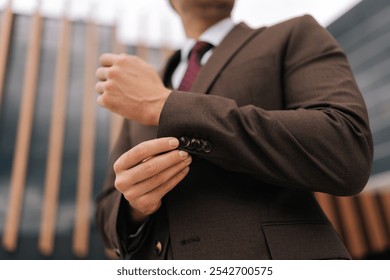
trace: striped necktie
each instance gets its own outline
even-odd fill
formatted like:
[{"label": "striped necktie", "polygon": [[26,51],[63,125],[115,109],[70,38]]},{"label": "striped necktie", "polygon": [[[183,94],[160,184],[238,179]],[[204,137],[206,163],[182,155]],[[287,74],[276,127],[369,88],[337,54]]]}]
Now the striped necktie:
[{"label": "striped necktie", "polygon": [[180,85],[178,89],[178,90],[183,91],[187,91],[191,88],[192,84],[196,78],[200,70],[201,66],[200,62],[202,57],[206,52],[212,48],[212,45],[206,42],[202,41],[198,41],[192,49],[189,55],[188,66]]}]

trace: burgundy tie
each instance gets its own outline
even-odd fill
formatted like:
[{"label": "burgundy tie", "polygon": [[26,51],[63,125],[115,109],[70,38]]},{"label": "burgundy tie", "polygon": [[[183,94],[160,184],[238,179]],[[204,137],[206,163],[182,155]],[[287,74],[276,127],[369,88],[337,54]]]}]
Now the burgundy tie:
[{"label": "burgundy tie", "polygon": [[200,61],[202,57],[212,46],[212,45],[206,42],[200,41],[198,41],[192,49],[189,56],[188,67],[186,71],[179,87],[178,90],[184,91],[188,91],[191,87],[191,86],[198,74],[200,70],[201,66]]}]

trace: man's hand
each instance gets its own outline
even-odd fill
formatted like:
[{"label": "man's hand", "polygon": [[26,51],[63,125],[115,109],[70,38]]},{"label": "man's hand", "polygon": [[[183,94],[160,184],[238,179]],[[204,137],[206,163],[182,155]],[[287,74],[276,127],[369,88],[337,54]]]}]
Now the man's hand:
[{"label": "man's hand", "polygon": [[141,222],[148,216],[157,211],[161,205],[161,199],[179,183],[188,174],[191,157],[187,152],[183,151],[175,150],[179,145],[179,141],[175,138],[168,137],[148,141],[141,143],[122,155],[114,164],[114,170],[116,174],[115,186],[118,191],[122,193],[131,206],[131,215],[134,222]]},{"label": "man's hand", "polygon": [[103,54],[99,60],[102,66],[97,69],[96,74],[98,81],[95,88],[100,95],[97,100],[100,105],[124,117],[138,122],[145,125],[152,125],[157,126],[162,108],[171,91],[164,86],[158,74],[153,67],[138,57],[124,54],[119,55],[113,54]]}]

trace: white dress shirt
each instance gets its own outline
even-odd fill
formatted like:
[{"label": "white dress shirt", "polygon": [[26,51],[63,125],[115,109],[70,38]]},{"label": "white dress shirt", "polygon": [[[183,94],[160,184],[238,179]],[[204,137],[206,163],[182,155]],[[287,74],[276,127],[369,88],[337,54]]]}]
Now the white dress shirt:
[{"label": "white dress shirt", "polygon": [[[214,47],[217,47],[231,30],[232,30],[235,25],[231,18],[226,18],[207,29],[199,38],[199,41],[204,41],[209,43],[213,45],[211,49],[204,54],[201,60],[201,65],[204,65],[208,60],[212,54]],[[172,84],[174,89],[177,89],[180,85],[188,66],[188,60],[189,54],[196,42],[196,40],[191,38],[187,38],[181,50],[181,60],[179,64],[175,70],[172,76]]]}]

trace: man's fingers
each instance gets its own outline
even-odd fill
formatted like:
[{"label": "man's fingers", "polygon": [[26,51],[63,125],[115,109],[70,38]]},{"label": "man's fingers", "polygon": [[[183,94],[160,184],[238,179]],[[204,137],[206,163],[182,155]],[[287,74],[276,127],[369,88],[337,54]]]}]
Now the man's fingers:
[{"label": "man's fingers", "polygon": [[100,81],[96,83],[95,87],[95,91],[100,94],[102,94],[104,91],[104,84],[105,82]]},{"label": "man's fingers", "polygon": [[157,199],[158,198],[160,197],[160,199],[162,198],[178,184],[183,180],[188,173],[190,169],[188,166],[182,170],[169,180],[163,184],[158,188],[157,188],[153,191],[152,191],[151,195],[155,195]]},{"label": "man's fingers", "polygon": [[106,81],[107,79],[107,71],[108,67],[99,67],[98,69],[97,67],[96,73],[95,73],[98,80],[102,81]]},{"label": "man's fingers", "polygon": [[[132,201],[150,192],[164,184],[170,180],[189,165],[192,160],[190,156],[184,161],[180,162],[177,164],[170,167],[154,176],[132,186],[122,193],[128,201]],[[125,189],[128,186],[124,186]]]},{"label": "man's fingers", "polygon": [[99,63],[103,66],[108,67],[112,66],[118,58],[119,56],[120,55],[110,53],[106,53],[102,55],[101,55],[99,59]]},{"label": "man's fingers", "polygon": [[175,150],[176,151],[171,151],[154,157],[148,160],[137,165],[130,169],[122,171],[119,174],[123,173],[123,178],[126,178],[127,185],[133,185],[148,179],[173,166],[190,158],[187,152]]},{"label": "man's fingers", "polygon": [[176,149],[179,145],[178,139],[171,137],[167,137],[163,138],[160,138],[147,141],[141,143],[131,149],[118,158],[114,165],[114,170],[117,172],[128,169],[138,164],[144,160],[156,155],[170,151]]},{"label": "man's fingers", "polygon": [[161,204],[161,200],[164,196],[181,182],[189,172],[189,166],[180,171],[174,176],[166,182],[148,193],[132,201],[129,201],[130,206],[135,209],[139,212],[144,216],[148,216],[157,211]]}]

